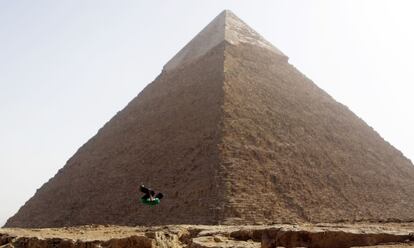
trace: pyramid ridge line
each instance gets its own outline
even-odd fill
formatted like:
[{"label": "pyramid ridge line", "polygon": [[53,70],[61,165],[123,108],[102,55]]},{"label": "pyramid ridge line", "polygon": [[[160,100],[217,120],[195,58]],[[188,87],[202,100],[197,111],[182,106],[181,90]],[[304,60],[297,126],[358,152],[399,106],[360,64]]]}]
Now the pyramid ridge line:
[{"label": "pyramid ridge line", "polygon": [[234,45],[238,45],[242,43],[246,43],[261,47],[272,51],[276,54],[288,58],[282,52],[264,38],[252,28],[238,17],[231,10],[225,9],[218,15],[192,39],[171,59],[163,66],[163,71],[170,71],[178,67],[183,64],[186,64],[200,57],[219,44],[224,41]]},{"label": "pyramid ridge line", "polygon": [[268,49],[284,57],[288,57],[285,55],[271,43],[268,41],[256,31],[252,28],[245,22],[236,15],[230,11],[226,15],[225,21],[226,23],[225,28],[226,26],[225,33],[225,39],[232,44],[237,45],[241,43],[246,43]]}]

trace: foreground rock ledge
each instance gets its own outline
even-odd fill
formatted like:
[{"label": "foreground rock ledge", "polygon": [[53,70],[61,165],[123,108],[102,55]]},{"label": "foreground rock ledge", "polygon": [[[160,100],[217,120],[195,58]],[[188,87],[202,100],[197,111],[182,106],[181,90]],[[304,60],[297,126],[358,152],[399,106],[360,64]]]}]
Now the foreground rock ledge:
[{"label": "foreground rock ledge", "polygon": [[67,248],[76,247],[144,247],[193,247],[197,248],[242,247],[296,247],[333,248],[370,246],[379,247],[403,247],[414,246],[414,223],[386,223],[376,224],[371,223],[367,224],[314,224],[284,225],[226,226],[178,225],[147,227],[102,226],[98,225],[60,228],[29,229],[11,228],[0,229],[0,247],[26,247],[30,248],[51,247],[63,247]]}]

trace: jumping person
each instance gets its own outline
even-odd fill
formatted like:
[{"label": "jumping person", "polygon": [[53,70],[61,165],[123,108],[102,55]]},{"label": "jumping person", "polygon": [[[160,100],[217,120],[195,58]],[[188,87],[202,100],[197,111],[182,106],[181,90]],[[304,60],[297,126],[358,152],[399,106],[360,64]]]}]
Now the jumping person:
[{"label": "jumping person", "polygon": [[150,205],[158,205],[163,197],[163,194],[160,192],[156,194],[155,193],[154,191],[149,188],[148,188],[143,185],[140,186],[140,191],[145,194],[141,197],[141,201],[143,204]]}]

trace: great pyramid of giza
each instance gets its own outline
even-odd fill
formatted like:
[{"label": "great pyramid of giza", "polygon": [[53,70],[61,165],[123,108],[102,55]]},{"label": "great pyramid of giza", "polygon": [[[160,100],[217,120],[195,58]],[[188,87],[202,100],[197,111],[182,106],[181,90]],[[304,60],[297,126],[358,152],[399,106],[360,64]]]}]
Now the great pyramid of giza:
[{"label": "great pyramid of giza", "polygon": [[[6,227],[52,227],[88,224],[145,225],[166,224],[241,224],[315,222],[412,220],[414,215],[414,168],[412,163],[348,108],[336,101],[288,63],[288,57],[253,30],[230,11],[223,11],[173,58],[164,67],[162,73],[121,111],[117,114],[69,159],[64,167],[37,191],[35,195],[7,222]],[[141,182],[163,192],[165,197],[159,206],[149,207],[139,203],[140,194],[138,188]]]}]

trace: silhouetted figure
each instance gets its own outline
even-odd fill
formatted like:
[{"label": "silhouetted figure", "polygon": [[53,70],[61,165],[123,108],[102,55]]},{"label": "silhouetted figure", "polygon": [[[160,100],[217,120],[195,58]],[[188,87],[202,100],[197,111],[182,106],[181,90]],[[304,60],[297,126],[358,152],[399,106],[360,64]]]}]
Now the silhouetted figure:
[{"label": "silhouetted figure", "polygon": [[141,192],[145,194],[141,197],[141,202],[147,205],[155,205],[159,204],[161,199],[163,198],[163,194],[160,192],[156,194],[155,193],[152,189],[148,188],[143,185],[141,185],[140,188]]}]

